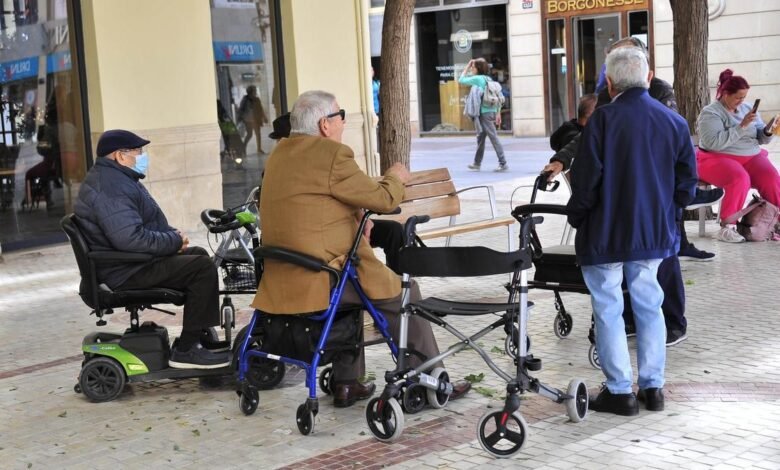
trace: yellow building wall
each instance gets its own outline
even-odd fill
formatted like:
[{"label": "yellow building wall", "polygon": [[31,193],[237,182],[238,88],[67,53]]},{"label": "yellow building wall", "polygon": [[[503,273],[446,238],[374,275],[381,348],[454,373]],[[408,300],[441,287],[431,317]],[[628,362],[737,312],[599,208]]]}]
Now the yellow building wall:
[{"label": "yellow building wall", "polygon": [[116,128],[131,130],[149,140],[150,168],[144,183],[160,205],[173,226],[187,230],[195,230],[199,223],[199,213],[207,207],[222,207],[222,181],[219,152],[220,135],[216,114],[216,91],[211,29],[210,3],[206,0],[82,0],[82,14],[89,109],[93,149],[103,131]]},{"label": "yellow building wall", "polygon": [[286,73],[287,97],[290,108],[299,94],[308,90],[319,89],[334,93],[339,104],[347,113],[344,142],[354,150],[357,162],[364,169],[373,165],[367,165],[367,155],[373,155],[370,150],[372,143],[368,134],[373,112],[373,101],[369,107],[367,100],[370,96],[370,69],[369,54],[364,45],[363,29],[366,25],[362,18],[361,0],[282,0],[281,12]]}]

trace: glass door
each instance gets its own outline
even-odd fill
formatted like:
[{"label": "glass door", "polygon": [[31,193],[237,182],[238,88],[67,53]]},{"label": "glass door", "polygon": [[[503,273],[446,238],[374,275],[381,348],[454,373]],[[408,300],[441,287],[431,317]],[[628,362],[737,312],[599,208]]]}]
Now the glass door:
[{"label": "glass door", "polygon": [[573,31],[575,59],[574,57],[575,76],[574,97],[576,103],[583,95],[597,92],[596,86],[604,64],[607,51],[610,45],[621,37],[619,14],[580,18],[573,18]]},{"label": "glass door", "polygon": [[547,57],[549,96],[549,115],[550,133],[554,132],[562,124],[569,119],[569,98],[566,44],[565,23],[564,19],[548,20],[548,59]]}]

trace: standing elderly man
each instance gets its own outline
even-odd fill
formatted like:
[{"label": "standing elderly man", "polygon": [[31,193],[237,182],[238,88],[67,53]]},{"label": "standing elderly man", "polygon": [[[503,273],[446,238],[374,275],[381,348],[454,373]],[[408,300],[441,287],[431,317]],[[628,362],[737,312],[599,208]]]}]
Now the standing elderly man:
[{"label": "standing elderly man", "polygon": [[618,48],[607,56],[607,81],[612,103],[596,109],[583,132],[578,156],[572,166],[572,195],[567,207],[569,224],[577,228],[576,251],[586,284],[590,291],[596,326],[596,342],[606,383],[599,395],[589,404],[590,409],[629,416],[638,414],[637,396],[632,391],[633,375],[622,316],[623,302],[621,284],[625,276],[634,311],[637,334],[637,351],[639,400],[645,400],[647,410],[659,411],[664,409],[665,327],[661,309],[664,294],[657,280],[657,269],[662,260],[675,254],[679,247],[679,232],[677,228],[683,209],[693,198],[697,180],[695,156],[686,121],[649,96],[648,91],[651,74],[645,54],[638,48]]},{"label": "standing elderly man", "polygon": [[[340,109],[334,95],[323,91],[309,91],[300,95],[293,106],[290,117],[291,133],[289,138],[280,140],[266,163],[260,206],[264,244],[305,253],[339,268],[349,251],[364,209],[380,212],[390,212],[401,203],[409,173],[401,163],[391,166],[380,181],[374,180],[361,171],[350,148],[341,143],[345,124],[345,111]],[[303,314],[325,310],[329,303],[330,284],[328,274],[312,272],[301,267],[273,260],[265,260],[263,275],[252,306],[268,314]],[[398,275],[377,260],[365,236],[358,249],[360,262],[357,268],[362,288],[375,305],[388,319],[393,337],[398,338],[401,303],[401,282]],[[357,379],[366,373],[362,347],[357,357],[344,353],[334,360],[332,382],[335,407],[347,407],[374,394],[375,384],[360,384]],[[409,324],[409,347],[428,357],[438,355],[438,348],[429,323],[418,317],[411,317]],[[342,298],[344,304],[360,304],[360,300],[349,282]],[[467,386],[461,384],[452,395],[462,395]],[[411,299],[421,298],[415,283]]]}]

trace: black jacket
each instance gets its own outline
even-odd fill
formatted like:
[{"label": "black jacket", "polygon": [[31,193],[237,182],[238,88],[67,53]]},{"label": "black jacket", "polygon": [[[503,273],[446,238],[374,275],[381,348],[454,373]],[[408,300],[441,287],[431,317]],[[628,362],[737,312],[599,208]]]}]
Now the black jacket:
[{"label": "black jacket", "polygon": [[[673,88],[669,83],[659,78],[653,77],[650,83],[649,95],[676,113],[679,113],[676,101]],[[562,148],[558,150],[554,149],[556,153],[550,160],[551,163],[557,161],[563,164],[564,171],[568,170],[578,151],[580,139],[580,134],[577,134]],[[612,101],[606,88],[599,93],[596,108],[597,108]]]},{"label": "black jacket", "polygon": [[[79,191],[74,210],[81,228],[91,249],[108,251],[112,250],[151,254],[157,256],[167,256],[175,254],[182,247],[182,239],[175,229],[169,225],[165,216],[159,206],[139,180],[144,176],[107,158],[98,158],[96,162],[87,175]],[[98,281],[106,284],[113,289],[120,287],[126,280],[146,264],[140,263],[98,266]]]},{"label": "black jacket", "polygon": [[576,136],[582,132],[583,128],[584,127],[579,124],[577,119],[573,119],[562,124],[550,137],[550,145],[552,150],[558,152]]}]

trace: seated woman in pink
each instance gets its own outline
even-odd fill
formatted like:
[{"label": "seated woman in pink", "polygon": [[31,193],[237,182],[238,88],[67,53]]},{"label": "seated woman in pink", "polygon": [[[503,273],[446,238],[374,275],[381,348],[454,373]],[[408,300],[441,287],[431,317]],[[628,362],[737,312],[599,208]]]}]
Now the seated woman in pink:
[{"label": "seated woman in pink", "polygon": [[757,113],[752,112],[752,103],[744,103],[750,86],[743,77],[734,75],[729,68],[720,74],[715,101],[702,109],[697,121],[697,130],[699,137],[699,149],[696,154],[699,178],[725,190],[720,217],[722,226],[716,236],[720,241],[736,243],[746,241],[736,230],[734,223],[728,224],[722,222],[743,208],[750,188],[755,188],[763,198],[775,205],[780,205],[780,175],[768,158],[768,152],[758,145],[769,143],[780,119],[776,116],[767,127]]}]

